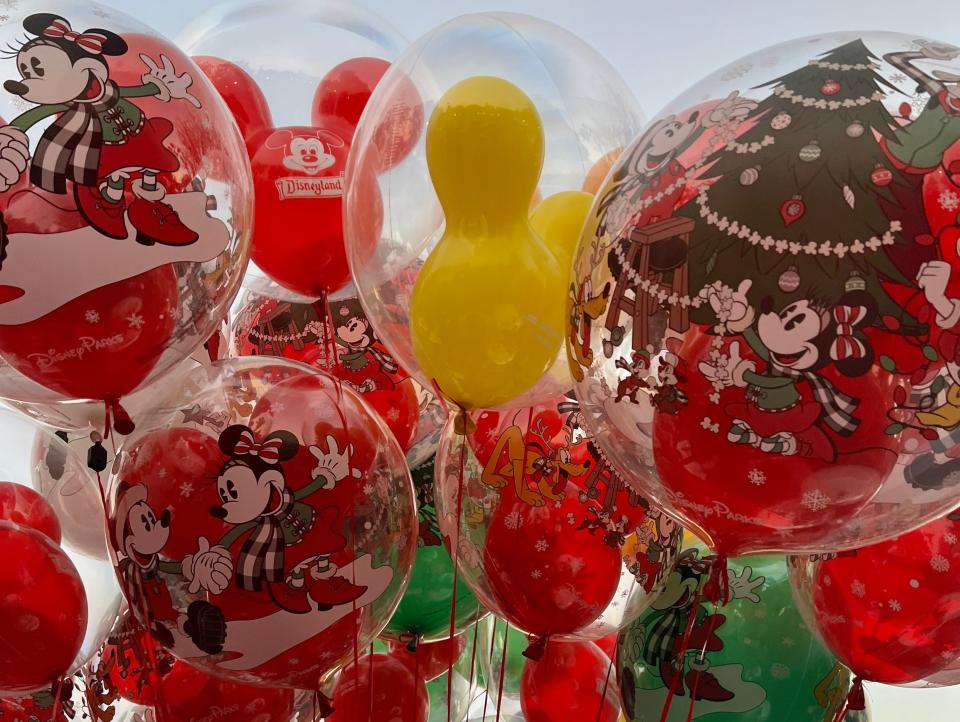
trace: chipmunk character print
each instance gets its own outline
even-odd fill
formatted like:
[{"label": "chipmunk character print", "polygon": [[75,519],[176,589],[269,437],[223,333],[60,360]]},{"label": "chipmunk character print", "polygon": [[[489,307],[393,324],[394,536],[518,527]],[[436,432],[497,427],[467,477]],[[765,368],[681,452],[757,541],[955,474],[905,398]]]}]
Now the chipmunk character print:
[{"label": "chipmunk character print", "polygon": [[[699,370],[716,387],[727,388],[733,386],[745,389],[745,400],[726,407],[731,423],[727,436],[732,443],[751,445],[771,454],[800,455],[829,461],[837,457],[830,432],[844,436],[854,434],[860,422],[853,415],[860,401],[840,391],[818,371],[830,365],[847,378],[864,375],[873,365],[874,353],[862,331],[876,316],[876,302],[867,292],[858,289],[848,290],[833,307],[827,307],[813,299],[798,299],[776,309],[772,298],[765,297],[757,310],[748,303],[747,296],[751,282],[745,279],[731,296],[724,326],[726,332],[739,335],[766,365],[764,370],[757,363],[741,356],[740,340],[732,340],[718,359],[699,362]],[[719,314],[723,302],[718,291],[714,291],[708,298]],[[809,396],[801,392],[801,383],[809,386]]]},{"label": "chipmunk character print", "polygon": [[185,609],[177,609],[166,585],[158,578],[158,574],[182,576],[189,583],[188,590],[192,595],[204,591],[214,595],[220,594],[228,585],[231,573],[229,553],[223,546],[210,547],[208,540],[200,537],[197,552],[179,561],[161,558],[162,552],[170,537],[170,528],[173,521],[169,508],[158,514],[148,501],[148,489],[142,484],[130,485],[122,481],[116,493],[114,510],[111,516],[114,549],[118,557],[119,574],[128,600],[138,614],[146,614],[151,634],[166,647],[190,653],[190,648],[217,655],[222,649],[227,631],[223,615],[217,607],[206,601],[194,601]]},{"label": "chipmunk character print", "polygon": [[[179,158],[164,145],[174,126],[167,118],[147,118],[134,99],[150,97],[163,101],[182,100],[200,108],[200,103],[188,90],[193,81],[188,73],[178,73],[166,55],[157,60],[141,54],[145,69],[141,85],[121,87],[112,78],[107,58],[127,54],[127,42],[117,34],[99,27],[77,32],[65,18],[45,12],[26,16],[23,25],[30,37],[16,51],[15,58],[20,77],[4,81],[4,90],[35,106],[0,128],[0,151],[5,162],[0,163],[0,193],[12,188],[28,168],[30,180],[35,186],[55,194],[67,194],[70,181],[77,208],[91,227],[109,238],[123,239],[128,236],[127,220],[134,227],[139,244],[190,245],[199,239],[196,231],[182,223],[177,212],[164,199],[166,192],[157,175],[179,169]],[[53,120],[43,132],[32,153],[26,131],[52,116]]]},{"label": "chipmunk character print", "polygon": [[[217,476],[217,489],[221,503],[211,507],[210,514],[234,527],[219,541],[220,548],[231,549],[242,540],[235,566],[235,585],[241,590],[253,592],[267,591],[278,607],[287,611],[304,614],[317,610],[323,611],[358,599],[368,587],[353,584],[338,574],[338,567],[328,557],[346,547],[346,539],[333,528],[340,514],[336,506],[328,506],[318,510],[302,501],[322,490],[328,490],[349,476],[358,477],[359,471],[350,467],[351,447],[341,452],[334,437],[327,436],[327,451],[312,445],[308,451],[317,459],[311,482],[296,490],[288,488],[282,463],[293,458],[301,448],[297,438],[289,431],[274,431],[260,441],[247,426],[233,425],[224,430],[219,439],[220,450],[228,457]],[[290,566],[287,557],[288,550],[301,542],[309,532],[313,550],[319,546],[324,552],[311,555]]]},{"label": "chipmunk character print", "polygon": [[395,380],[400,371],[399,365],[381,344],[374,331],[370,322],[363,313],[358,302],[347,302],[340,306],[335,316],[335,333],[337,342],[343,349],[339,355],[344,374],[344,380],[352,385],[361,393],[395,388],[396,384]]}]

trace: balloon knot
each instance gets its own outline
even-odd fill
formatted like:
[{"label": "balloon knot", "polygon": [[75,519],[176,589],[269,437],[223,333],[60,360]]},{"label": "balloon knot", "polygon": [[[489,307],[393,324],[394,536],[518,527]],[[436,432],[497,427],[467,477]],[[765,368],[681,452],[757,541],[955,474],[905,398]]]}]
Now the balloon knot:
[{"label": "balloon knot", "polygon": [[107,452],[102,443],[102,437],[98,432],[94,431],[89,435],[93,445],[88,449],[87,456],[87,466],[93,471],[98,473],[104,471],[107,466]]},{"label": "balloon knot", "polygon": [[724,554],[709,557],[710,565],[710,570],[708,579],[704,588],[704,594],[712,603],[724,606],[730,601],[730,595],[727,558]]},{"label": "balloon knot", "polygon": [[850,690],[848,694],[848,710],[859,711],[865,710],[865,696],[863,682],[859,676],[855,676]]},{"label": "balloon knot", "polygon": [[476,430],[476,423],[467,412],[466,409],[460,408],[455,419],[454,429],[456,434],[463,436],[474,433]]},{"label": "balloon knot", "polygon": [[523,652],[523,656],[530,660],[535,662],[541,660],[545,652],[546,646],[548,640],[548,636],[539,636],[532,639],[527,647]]},{"label": "balloon knot", "polygon": [[334,711],[332,700],[325,694],[317,689],[315,695],[317,712],[318,714],[318,719],[325,719],[332,715]]},{"label": "balloon knot", "polygon": [[108,420],[112,415],[112,428],[119,434],[124,435],[128,435],[135,430],[135,425],[127,412],[121,405],[118,399],[113,399],[106,402],[108,409]]}]

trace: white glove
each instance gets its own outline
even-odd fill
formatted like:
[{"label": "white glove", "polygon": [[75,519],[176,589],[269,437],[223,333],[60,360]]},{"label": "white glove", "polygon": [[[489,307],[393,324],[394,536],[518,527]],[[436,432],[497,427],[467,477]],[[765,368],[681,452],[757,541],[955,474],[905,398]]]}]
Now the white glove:
[{"label": "white glove", "polygon": [[738,576],[733,568],[728,568],[728,584],[732,599],[746,599],[754,603],[760,603],[760,596],[754,591],[758,588],[762,586],[765,581],[765,577],[761,576],[751,579],[752,569],[750,566],[744,566],[740,575]]},{"label": "white glove", "polygon": [[704,361],[698,364],[699,370],[711,384],[717,383],[726,388],[733,386],[743,387],[747,385],[744,375],[748,370],[755,370],[755,363],[741,358],[739,341],[733,341],[728,348],[726,355],[715,364]]},{"label": "white glove", "polygon": [[312,471],[312,477],[315,481],[318,477],[323,476],[326,482],[322,488],[327,489],[332,489],[338,481],[342,480],[349,475],[355,478],[361,478],[361,470],[350,467],[350,458],[353,454],[353,448],[351,444],[341,453],[336,440],[332,435],[328,435],[326,441],[329,452],[324,452],[320,447],[312,445],[308,448],[310,452],[317,460],[317,465]]},{"label": "white glove", "polygon": [[199,546],[197,553],[184,558],[182,565],[183,575],[191,582],[188,590],[190,594],[197,594],[201,589],[216,595],[221,594],[227,587],[233,574],[233,565],[229,552],[221,546],[210,547],[209,542],[205,537],[200,537]]},{"label": "white glove", "polygon": [[162,101],[167,101],[171,99],[182,99],[188,101],[197,108],[201,107],[200,101],[187,90],[192,84],[194,79],[187,73],[177,74],[170,59],[164,54],[160,55],[162,67],[158,66],[154,60],[145,54],[140,54],[140,58],[150,70],[142,76],[142,82],[154,84],[159,90],[157,98]]},{"label": "white glove", "polygon": [[17,127],[8,125],[0,128],[0,192],[5,192],[17,182],[29,163],[30,154],[29,147],[29,140],[26,134]]},{"label": "white glove", "polygon": [[706,113],[702,121],[702,126],[706,128],[729,123],[738,123],[745,119],[758,105],[757,101],[740,97],[738,91],[733,91],[708,113]]},{"label": "white glove", "polygon": [[729,291],[729,298],[724,298],[727,294],[712,287],[708,293],[708,300],[715,314],[728,331],[735,334],[743,333],[753,322],[755,313],[747,298],[747,294],[752,285],[752,280],[746,279],[741,282],[736,290]]},{"label": "white glove", "polygon": [[926,300],[937,312],[938,322],[943,321],[942,326],[947,327],[952,327],[956,321],[955,314],[957,302],[947,298],[946,291],[951,275],[951,264],[944,261],[930,261],[921,265],[916,278],[918,286],[924,293]]},{"label": "white glove", "polygon": [[916,40],[915,42],[919,47],[920,51],[924,56],[935,60],[946,61],[952,60],[960,56],[960,48],[950,44],[927,40]]}]

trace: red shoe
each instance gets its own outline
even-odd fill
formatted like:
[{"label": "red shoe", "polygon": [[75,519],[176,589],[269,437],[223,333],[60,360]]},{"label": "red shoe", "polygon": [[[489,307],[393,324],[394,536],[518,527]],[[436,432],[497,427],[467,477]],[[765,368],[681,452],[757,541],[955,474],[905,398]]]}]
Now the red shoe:
[{"label": "red shoe", "polygon": [[293,613],[304,614],[311,612],[313,610],[304,587],[294,588],[284,582],[268,583],[268,591],[271,598],[280,608]]},{"label": "red shoe", "polygon": [[142,198],[138,198],[130,205],[128,214],[131,222],[137,231],[137,241],[145,245],[151,245],[156,242],[164,245],[175,246],[189,245],[197,241],[199,237],[197,233],[182,223],[177,212],[168,204],[160,201],[150,201]]},{"label": "red shoe", "polygon": [[714,614],[706,617],[700,622],[694,626],[688,644],[688,649],[702,649],[705,651],[721,651],[723,648],[723,641],[717,634],[717,630],[722,626],[726,619],[725,615],[719,614]]},{"label": "red shoe", "polygon": [[661,660],[659,668],[661,678],[665,687],[669,690],[673,684],[674,677],[677,677],[676,685],[674,691],[675,696],[685,696],[685,691],[683,679],[681,671],[676,668],[673,663],[665,660]]},{"label": "red shoe", "polygon": [[357,599],[367,590],[367,586],[354,585],[343,577],[339,576],[335,576],[325,579],[312,579],[308,581],[309,589],[309,595],[317,604],[320,610],[328,610],[334,606],[348,603]]},{"label": "red shoe", "polygon": [[126,205],[123,199],[114,202],[107,199],[96,186],[91,186],[75,184],[74,188],[76,203],[81,214],[90,226],[102,234],[115,239],[125,239],[128,235],[124,214],[126,209]]},{"label": "red shoe", "polygon": [[734,693],[724,688],[713,674],[707,670],[701,671],[690,669],[686,676],[686,682],[696,700],[704,700],[716,702],[728,701],[734,697]]}]

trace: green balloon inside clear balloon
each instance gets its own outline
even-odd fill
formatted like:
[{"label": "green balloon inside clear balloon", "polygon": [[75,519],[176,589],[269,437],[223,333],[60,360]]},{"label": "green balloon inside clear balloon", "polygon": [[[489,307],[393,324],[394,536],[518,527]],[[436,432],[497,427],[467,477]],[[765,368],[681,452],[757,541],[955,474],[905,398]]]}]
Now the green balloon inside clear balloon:
[{"label": "green balloon inside clear balloon", "polygon": [[[701,557],[702,547],[685,550],[664,591],[651,608],[620,634],[618,649],[621,689],[625,716],[634,722],[659,722],[672,682],[675,686],[667,722],[685,722],[695,690],[692,719],[704,717],[714,722],[829,722],[844,703],[850,686],[850,674],[809,631],[794,603],[783,556],[751,556],[729,561],[730,603],[721,608],[696,593],[706,583],[708,574]],[[866,722],[866,713],[850,714],[847,721]],[[681,641],[689,626],[690,636],[685,650]]]},{"label": "green balloon inside clear balloon", "polygon": [[[409,641],[415,638],[427,642],[445,639],[450,636],[451,611],[453,600],[454,565],[439,532],[433,496],[434,461],[431,459],[411,471],[417,493],[420,533],[415,561],[407,588],[393,616],[380,636],[399,641]],[[454,634],[458,634],[478,620],[485,612],[467,584],[457,576]]]}]

